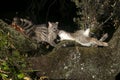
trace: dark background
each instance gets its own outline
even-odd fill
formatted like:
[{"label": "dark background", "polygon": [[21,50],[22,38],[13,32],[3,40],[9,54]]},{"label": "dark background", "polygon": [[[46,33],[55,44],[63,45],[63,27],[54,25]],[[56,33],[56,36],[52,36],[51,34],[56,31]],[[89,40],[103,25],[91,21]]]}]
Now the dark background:
[{"label": "dark background", "polygon": [[[73,24],[73,19],[76,15],[76,8],[74,3],[69,0],[1,0],[0,3],[0,18],[9,22],[8,20],[12,20],[12,18],[16,16],[23,17],[29,17],[33,22],[37,24],[44,23],[50,21],[57,21],[68,25]],[[36,5],[33,5],[34,4]]]}]

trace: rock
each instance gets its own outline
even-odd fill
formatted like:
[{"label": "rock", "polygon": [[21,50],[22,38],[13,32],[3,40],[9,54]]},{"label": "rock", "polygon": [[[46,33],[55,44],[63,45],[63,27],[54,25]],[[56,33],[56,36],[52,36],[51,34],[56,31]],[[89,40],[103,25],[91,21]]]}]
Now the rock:
[{"label": "rock", "polygon": [[84,47],[77,45],[76,47],[76,45],[68,47],[60,47],[60,45],[62,42],[55,48],[54,47],[53,51],[46,55],[41,56],[37,57],[33,57],[29,59],[30,64],[31,63],[33,70],[38,70],[38,76],[42,76],[45,75],[49,77],[51,79],[70,79],[75,80],[73,79],[82,80],[115,80],[115,77],[119,75],[120,69],[120,27],[119,27],[114,34],[112,38],[109,42],[109,46],[107,47]]}]

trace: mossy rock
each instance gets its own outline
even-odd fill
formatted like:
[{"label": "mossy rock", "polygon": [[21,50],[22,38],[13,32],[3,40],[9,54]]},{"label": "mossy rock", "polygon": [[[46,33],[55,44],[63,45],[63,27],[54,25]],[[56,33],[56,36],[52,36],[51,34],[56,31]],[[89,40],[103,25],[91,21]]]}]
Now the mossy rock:
[{"label": "mossy rock", "polygon": [[34,70],[38,70],[38,71],[37,75],[40,76],[46,75],[47,76],[51,79],[70,79],[75,80],[73,79],[82,80],[117,80],[117,76],[119,75],[120,69],[120,43],[120,26],[115,32],[113,35],[112,39],[108,42],[109,46],[107,47],[84,47],[80,45],[75,45],[76,44],[78,43],[72,42],[70,43],[74,43],[74,45],[73,46],[67,47],[69,46],[63,46],[66,41],[64,42],[59,43],[56,48],[53,49],[53,51],[46,55],[41,56],[37,57],[33,57],[29,59],[29,62],[33,65],[31,66]]}]

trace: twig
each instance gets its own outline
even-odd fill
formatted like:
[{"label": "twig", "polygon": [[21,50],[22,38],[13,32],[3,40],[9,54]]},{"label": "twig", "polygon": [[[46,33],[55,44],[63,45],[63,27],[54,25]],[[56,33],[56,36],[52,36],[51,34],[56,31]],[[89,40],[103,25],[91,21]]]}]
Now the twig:
[{"label": "twig", "polygon": [[110,20],[111,17],[113,17],[113,13],[111,13],[111,14],[103,23],[98,26],[98,28],[105,24],[108,20]]},{"label": "twig", "polygon": [[11,72],[7,72],[0,69],[0,73],[4,73],[7,74]]}]

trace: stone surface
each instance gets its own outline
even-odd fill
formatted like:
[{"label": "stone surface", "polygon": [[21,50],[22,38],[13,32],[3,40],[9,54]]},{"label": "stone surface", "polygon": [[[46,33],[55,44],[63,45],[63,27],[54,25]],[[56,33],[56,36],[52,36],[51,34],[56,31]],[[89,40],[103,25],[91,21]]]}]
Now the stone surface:
[{"label": "stone surface", "polygon": [[63,44],[61,43],[59,43],[57,47],[53,49],[54,50],[50,53],[46,55],[38,57],[34,57],[30,59],[31,64],[33,64],[32,68],[36,70],[40,70],[38,73],[39,77],[41,75],[45,75],[49,77],[51,79],[70,79],[75,80],[73,79],[82,80],[120,80],[115,77],[118,76],[118,75],[120,71],[120,26],[113,35],[112,39],[109,42],[109,46],[107,47],[83,47],[79,45],[74,45],[70,47],[61,47],[59,46]]}]

